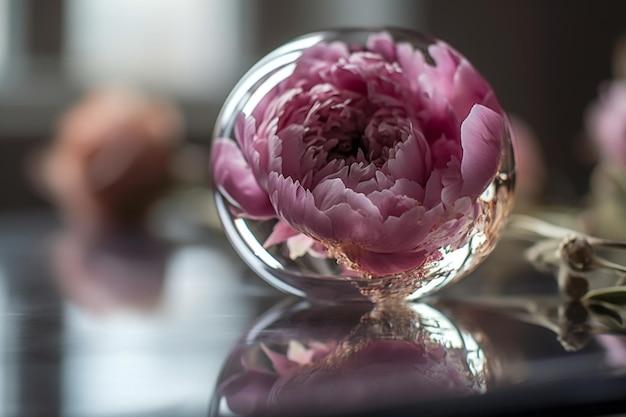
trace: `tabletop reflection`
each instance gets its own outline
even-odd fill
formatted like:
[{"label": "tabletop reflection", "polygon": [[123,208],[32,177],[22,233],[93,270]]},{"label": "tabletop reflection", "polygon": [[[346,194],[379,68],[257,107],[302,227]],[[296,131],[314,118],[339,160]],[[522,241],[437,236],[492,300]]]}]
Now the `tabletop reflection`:
[{"label": "tabletop reflection", "polygon": [[125,309],[150,310],[158,307],[163,288],[167,250],[164,244],[147,236],[141,235],[115,235],[94,239],[75,233],[66,232],[58,235],[52,247],[52,265],[55,271],[54,276],[64,297],[85,309],[100,314]]},{"label": "tabletop reflection", "polygon": [[512,408],[521,415],[531,414],[552,404],[597,404],[622,398],[626,381],[626,338],[623,334],[624,311],[622,307],[595,299],[572,300],[560,295],[553,276],[503,262],[514,256],[492,257],[475,275],[422,304],[363,304],[315,305],[305,301],[284,300],[265,314],[261,313],[285,297],[270,290],[244,267],[222,237],[209,233],[203,241],[163,242],[140,234],[89,239],[33,216],[4,221],[11,231],[0,236],[0,311],[5,319],[0,336],[0,352],[6,360],[0,362],[0,414],[27,416],[63,415],[68,417],[273,415],[375,415],[413,415],[415,410],[428,416],[495,415]]},{"label": "tabletop reflection", "polygon": [[412,401],[463,396],[485,392],[491,384],[491,363],[474,335],[462,327],[458,321],[428,304],[387,303],[374,306],[359,304],[336,306],[317,306],[303,301],[279,305],[260,318],[252,329],[235,348],[226,362],[216,387],[210,415],[280,415],[323,414],[327,411],[338,412],[351,412]]}]

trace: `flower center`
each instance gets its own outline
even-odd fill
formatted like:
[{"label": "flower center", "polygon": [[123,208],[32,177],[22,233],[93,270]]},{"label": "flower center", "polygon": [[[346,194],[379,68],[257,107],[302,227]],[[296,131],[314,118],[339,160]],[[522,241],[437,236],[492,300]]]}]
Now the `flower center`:
[{"label": "flower center", "polygon": [[412,127],[411,123],[406,116],[406,111],[402,108],[381,107],[370,102],[364,97],[343,97],[340,93],[335,94],[310,109],[304,123],[306,130],[304,141],[308,147],[316,148],[316,153],[322,150],[326,152],[326,160],[330,161],[338,159],[344,160],[348,165],[354,162],[367,162],[381,168],[389,157],[390,152],[399,142],[403,142],[410,136]]},{"label": "flower center", "polygon": [[367,159],[378,167],[380,167],[388,160],[390,151],[399,143],[404,142],[411,135],[412,129],[411,123],[406,117],[406,112],[401,108],[396,109],[380,108],[370,119],[363,135],[364,147],[367,150],[366,155]]},{"label": "flower center", "polygon": [[[329,159],[342,159],[351,160],[352,158],[356,159],[359,152],[359,150],[364,151],[364,150],[363,147],[362,134],[356,133],[352,135],[345,135],[339,139],[339,141],[337,145],[329,151],[328,155]],[[363,156],[365,154],[363,151]]]}]

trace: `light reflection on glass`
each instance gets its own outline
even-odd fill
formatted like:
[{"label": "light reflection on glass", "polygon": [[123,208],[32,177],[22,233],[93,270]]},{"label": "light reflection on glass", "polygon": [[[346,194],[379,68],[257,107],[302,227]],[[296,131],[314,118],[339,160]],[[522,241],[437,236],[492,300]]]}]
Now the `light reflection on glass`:
[{"label": "light reflection on glass", "polygon": [[0,75],[2,74],[5,67],[8,55],[9,43],[9,31],[10,27],[9,22],[9,0],[0,0]]}]

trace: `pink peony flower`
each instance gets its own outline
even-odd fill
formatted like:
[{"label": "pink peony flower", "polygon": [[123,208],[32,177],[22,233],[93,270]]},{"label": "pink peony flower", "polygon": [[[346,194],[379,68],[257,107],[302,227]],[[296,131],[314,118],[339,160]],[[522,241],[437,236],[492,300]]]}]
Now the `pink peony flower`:
[{"label": "pink peony flower", "polygon": [[408,43],[396,43],[387,32],[370,36],[364,48],[353,48],[342,42],[320,43],[304,51],[296,63],[293,73],[269,92],[249,115],[239,115],[234,138],[218,138],[214,141],[212,159],[216,187],[243,216],[254,219],[279,219],[266,245],[276,244],[303,234],[297,242],[300,252],[321,245],[344,265],[354,270],[373,275],[389,275],[416,269],[439,254],[440,249],[461,244],[478,212],[477,200],[493,180],[499,168],[506,131],[506,119],[489,85],[465,58],[443,42],[432,44],[428,50],[432,63],[423,54]]},{"label": "pink peony flower", "polygon": [[626,82],[622,81],[615,81],[607,86],[605,90],[601,93],[599,100],[593,105],[588,114],[587,121],[587,129],[589,134],[595,142],[598,148],[601,160],[619,166],[626,165]]}]

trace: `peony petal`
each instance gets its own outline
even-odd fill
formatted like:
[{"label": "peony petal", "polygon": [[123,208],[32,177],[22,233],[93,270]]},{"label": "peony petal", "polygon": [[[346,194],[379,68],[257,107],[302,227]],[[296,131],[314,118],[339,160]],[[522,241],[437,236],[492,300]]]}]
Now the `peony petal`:
[{"label": "peony petal", "polygon": [[379,33],[373,34],[368,37],[366,44],[367,49],[372,52],[379,54],[387,60],[391,62],[396,60],[396,46],[394,40],[388,32],[381,32]]},{"label": "peony petal", "polygon": [[481,104],[495,111],[500,113],[502,110],[493,93],[491,88],[487,82],[475,69],[467,60],[462,60],[453,79],[454,90],[454,94],[450,102],[458,120],[464,120],[469,113],[473,105],[477,104]]},{"label": "peony petal", "polygon": [[322,243],[318,241],[314,241],[314,242],[309,251],[309,255],[313,256],[314,257],[324,259],[329,257],[328,252],[326,247]]},{"label": "peony petal", "polygon": [[462,149],[460,144],[456,141],[442,137],[430,145],[431,149],[433,162],[433,166],[439,169],[443,169],[447,166],[452,157],[461,161],[462,155]]},{"label": "peony petal", "polygon": [[385,220],[381,240],[384,244],[377,248],[377,252],[387,253],[413,251],[425,239],[436,219],[431,216],[425,216],[427,210],[422,206],[417,206],[405,212],[399,217],[390,217]]},{"label": "peony petal", "polygon": [[387,189],[385,190],[375,191],[367,195],[367,197],[378,209],[383,219],[385,219],[390,216],[399,216],[403,213],[419,204],[417,201],[402,195],[398,195]]},{"label": "peony petal", "polygon": [[314,189],[313,194],[315,198],[316,206],[322,211],[330,209],[342,203],[347,203],[354,210],[366,217],[376,219],[380,219],[380,214],[377,207],[363,194],[355,192],[351,189],[346,187],[344,183],[341,179],[336,178],[323,181]]},{"label": "peony petal", "polygon": [[311,364],[315,351],[312,349],[308,349],[303,345],[299,342],[295,340],[290,340],[288,346],[287,352],[287,356],[289,360],[298,364],[301,366]]},{"label": "peony petal", "polygon": [[424,264],[426,258],[424,252],[388,253],[381,253],[370,251],[360,248],[354,248],[348,255],[350,259],[359,265],[361,269],[368,271],[370,273],[383,276],[392,274],[417,268]]},{"label": "peony petal", "polygon": [[235,138],[241,149],[242,149],[249,145],[252,141],[252,136],[254,132],[254,128],[252,129],[249,128],[250,123],[254,127],[255,119],[251,117],[247,117],[241,112],[237,117],[235,123]]},{"label": "peony petal", "polygon": [[331,68],[331,72],[333,84],[342,90],[351,91],[364,96],[367,92],[367,86],[362,76],[358,72],[353,70],[350,68],[335,66]]},{"label": "peony petal", "polygon": [[424,190],[422,186],[416,182],[404,178],[396,180],[393,186],[388,189],[395,194],[403,195],[411,198],[419,202],[422,202],[424,198]]},{"label": "peony petal", "polygon": [[337,178],[341,175],[339,173],[344,169],[346,164],[344,160],[340,159],[333,159],[316,172],[314,173],[313,177],[312,184],[318,184],[327,179],[333,178]]},{"label": "peony petal", "polygon": [[246,160],[260,185],[264,187],[264,179],[268,170],[268,165],[271,159],[268,153],[267,139],[256,136],[256,122],[253,116],[245,117],[242,112],[237,119],[235,127],[235,137],[245,160]]},{"label": "peony petal", "polygon": [[359,182],[354,188],[355,192],[367,195],[375,191],[379,191],[381,190],[377,181],[375,177],[374,177],[365,181]]},{"label": "peony petal", "polygon": [[405,76],[409,82],[412,90],[416,93],[420,87],[419,80],[420,74],[422,74],[424,70],[425,64],[424,56],[420,50],[416,50],[408,43],[400,43],[397,47],[397,60]]},{"label": "peony petal", "polygon": [[431,145],[439,140],[446,140],[458,143],[460,138],[460,124],[449,103],[447,98],[439,95],[427,96],[422,104],[423,108],[418,115],[419,122],[424,136]]},{"label": "peony petal", "polygon": [[290,84],[304,84],[308,87],[321,83],[329,74],[332,64],[343,58],[348,58],[350,54],[347,45],[342,42],[333,42],[331,43],[319,43],[303,51],[302,55],[298,60],[294,71],[292,75],[288,80]]},{"label": "peony petal", "polygon": [[429,211],[425,215],[430,221],[434,220],[436,225],[428,234],[421,244],[415,249],[424,251],[430,254],[435,253],[439,250],[447,246],[455,247],[461,242],[465,241],[465,237],[469,227],[473,224],[476,204],[465,204],[470,202],[468,197],[460,200],[459,207],[470,210],[469,212],[462,214],[457,217],[445,220],[443,216],[451,214],[444,210],[442,204]]},{"label": "peony petal", "polygon": [[[357,245],[369,245],[379,241],[381,224],[380,219],[369,217],[364,214],[347,203],[340,203],[325,211],[332,224],[333,233],[332,240]],[[371,205],[378,211],[376,207],[370,202]]]},{"label": "peony petal", "polygon": [[397,145],[395,157],[387,161],[383,168],[390,174],[393,179],[405,178],[416,182],[420,184],[425,184],[427,174],[431,169],[431,156],[429,147],[421,133],[417,132],[405,141]]},{"label": "peony petal", "polygon": [[287,178],[273,171],[268,178],[268,192],[272,203],[276,210],[278,216],[288,223],[295,229],[308,235],[316,237],[323,240],[329,240],[333,238],[333,234],[332,223],[326,214],[321,212],[316,206],[314,196],[310,191],[306,190],[296,181],[295,182],[289,177]]},{"label": "peony petal", "polygon": [[240,148],[248,161],[250,162],[254,148],[255,118],[251,117],[245,117],[242,112],[237,118],[235,126],[235,136]]},{"label": "peony petal", "polygon": [[421,81],[427,91],[431,92],[431,95],[445,97],[450,104],[458,120],[465,120],[472,106],[476,104],[481,104],[501,114],[501,108],[494,95],[491,87],[475,68],[455,50],[444,42],[440,41],[429,47],[429,52],[436,64],[434,67],[426,67]]},{"label": "peony petal", "polygon": [[213,146],[211,158],[212,162],[214,182],[222,194],[234,205],[241,209],[246,217],[261,219],[275,218],[275,213],[267,194],[259,185],[254,176],[250,167],[244,158],[240,150],[232,140],[223,138],[217,138]]},{"label": "peony petal", "polygon": [[287,239],[287,246],[289,254],[290,259],[294,260],[306,254],[311,250],[313,246],[316,241],[305,234],[300,233],[296,235]]},{"label": "peony petal", "polygon": [[294,229],[287,223],[279,220],[274,226],[272,233],[270,235],[266,240],[263,245],[266,248],[285,242],[288,239],[301,233]]},{"label": "peony petal", "polygon": [[437,70],[443,75],[451,79],[454,75],[463,58],[462,58],[458,52],[445,42],[439,40],[428,47],[428,51],[435,62]]},{"label": "peony petal", "polygon": [[340,176],[341,179],[345,185],[345,188],[351,189],[355,189],[359,183],[369,180],[374,178],[377,170],[375,164],[363,163],[357,163],[355,162],[346,167],[345,167]]},{"label": "peony petal", "polygon": [[292,361],[285,355],[275,352],[269,348],[263,343],[260,344],[261,348],[272,364],[274,369],[278,375],[283,375],[289,372],[292,368],[297,366],[297,363]]},{"label": "peony petal", "polygon": [[442,183],[441,177],[442,179],[441,171],[436,169],[437,170],[432,171],[430,176],[425,187],[425,192],[423,204],[428,210],[441,202]]},{"label": "peony petal", "polygon": [[350,206],[353,209],[372,221],[381,220],[381,216],[379,211],[377,207],[363,194],[357,193],[352,190],[347,188],[344,193],[345,200]]},{"label": "peony petal", "polygon": [[451,161],[448,161],[447,166],[440,170],[441,174],[441,181],[443,188],[441,194],[441,200],[446,208],[452,207],[463,194],[463,180],[461,172],[461,161],[456,157],[452,157]]},{"label": "peony petal", "polygon": [[375,176],[375,177],[380,189],[389,188],[393,186],[394,185],[394,181],[386,174],[381,171],[376,171]]},{"label": "peony petal", "polygon": [[429,93],[434,96],[437,95],[445,97],[449,99],[453,96],[454,90],[453,79],[461,59],[456,52],[450,46],[443,42],[439,41],[429,46],[428,51],[436,66],[426,66],[424,69],[424,75],[421,80]]},{"label": "peony petal", "polygon": [[313,191],[316,205],[319,209],[323,211],[332,207],[333,206],[345,201],[344,194],[346,187],[342,180],[338,178],[332,178],[324,181],[317,185]]},{"label": "peony petal", "polygon": [[319,43],[303,51],[302,55],[298,62],[315,61],[327,62],[328,63],[333,63],[342,58],[347,58],[349,55],[349,51],[347,45],[342,42],[332,42],[330,43]]},{"label": "peony petal", "polygon": [[336,344],[335,340],[324,343],[317,341],[312,341],[308,343],[309,347],[314,353],[312,360],[315,361],[321,359],[333,350]]},{"label": "peony petal", "polygon": [[278,133],[277,136],[281,146],[281,150],[280,155],[282,159],[282,172],[284,176],[290,176],[295,179],[300,179],[302,175],[301,168],[301,162],[305,149],[305,145],[303,142],[303,137],[305,129],[302,125],[298,125],[292,124]]},{"label": "peony petal", "polygon": [[461,173],[463,180],[463,194],[476,198],[485,190],[496,174],[500,161],[505,126],[504,119],[502,115],[482,105],[474,105],[467,118],[461,125],[461,139],[463,151],[463,158],[461,164]]}]

